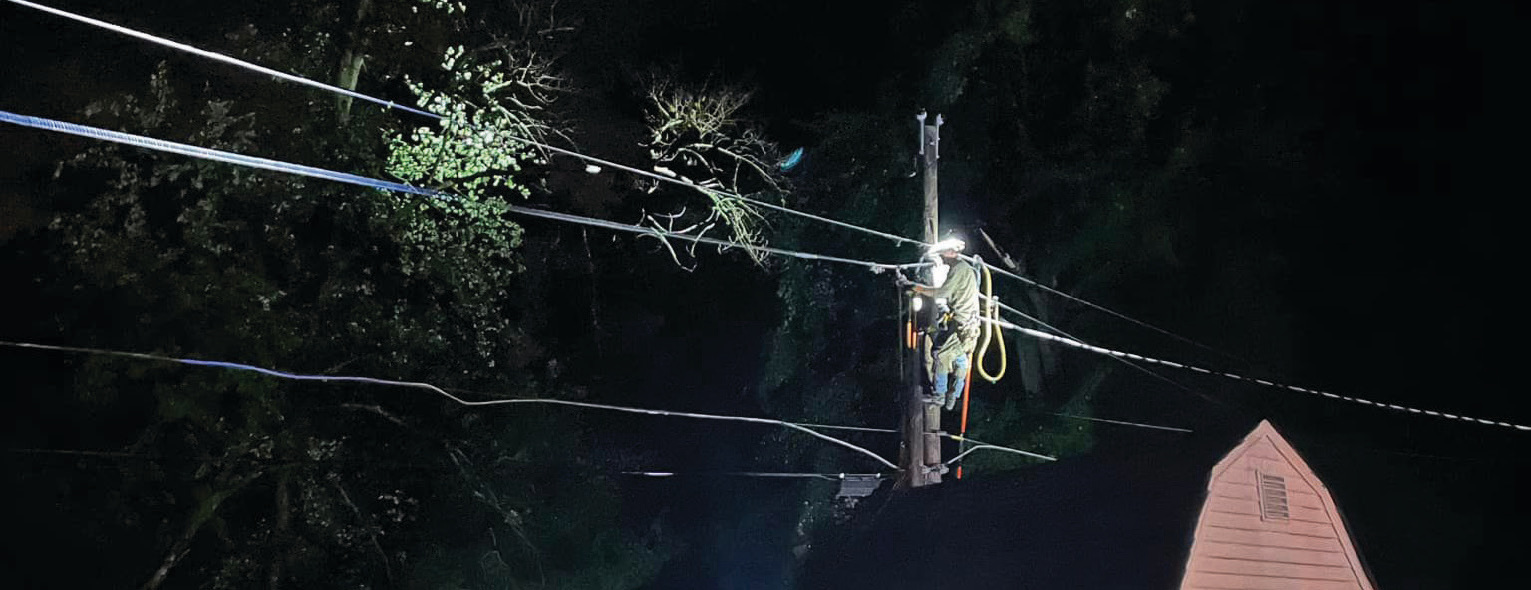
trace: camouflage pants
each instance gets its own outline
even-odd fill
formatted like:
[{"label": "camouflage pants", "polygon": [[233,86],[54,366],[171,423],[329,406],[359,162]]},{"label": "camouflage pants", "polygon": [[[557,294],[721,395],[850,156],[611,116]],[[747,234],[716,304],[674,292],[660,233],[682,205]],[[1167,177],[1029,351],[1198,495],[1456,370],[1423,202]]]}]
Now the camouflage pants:
[{"label": "camouflage pants", "polygon": [[927,367],[933,381],[933,395],[943,399],[947,398],[956,399],[962,395],[969,367],[969,360],[976,347],[980,333],[979,324],[976,320],[955,328],[937,333],[932,345],[932,354]]}]

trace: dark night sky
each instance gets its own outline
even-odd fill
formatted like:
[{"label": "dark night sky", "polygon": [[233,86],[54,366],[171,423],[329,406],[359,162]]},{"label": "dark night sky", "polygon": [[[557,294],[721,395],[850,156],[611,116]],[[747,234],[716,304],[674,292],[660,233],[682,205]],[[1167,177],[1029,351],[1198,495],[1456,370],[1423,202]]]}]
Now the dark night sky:
[{"label": "dark night sky", "polygon": [[[1270,23],[1226,69],[1270,88],[1267,115],[1311,129],[1301,139],[1315,193],[1269,216],[1239,205],[1240,194],[1197,211],[1212,240],[1185,257],[1197,264],[1243,266],[1249,279],[1229,290],[1228,310],[1196,311],[1145,301],[1144,318],[1191,337],[1238,353],[1273,351],[1277,358],[1251,358],[1263,376],[1345,394],[1530,424],[1515,370],[1521,365],[1514,281],[1523,272],[1514,205],[1521,195],[1526,121],[1523,94],[1513,92],[1525,67],[1517,57],[1525,9],[1509,2],[1244,2]],[[917,111],[916,99],[887,98],[888,81],[929,67],[923,56],[955,22],[955,8],[900,9],[897,2],[638,0],[611,3],[590,19],[570,66],[613,83],[644,63],[680,63],[686,71],[758,86],[757,112],[785,144],[814,141],[808,121],[830,110],[870,110],[887,101]],[[1433,552],[1458,562],[1443,569],[1483,565],[1509,549],[1493,543],[1508,525],[1491,511],[1517,512],[1528,435],[1310,400],[1272,399],[1295,395],[1199,381],[1203,387],[1270,413],[1307,449],[1327,449],[1311,461],[1320,471],[1340,469],[1331,482],[1339,497],[1384,497],[1408,485],[1401,497],[1434,503],[1409,510],[1448,513],[1421,532],[1402,524],[1359,532],[1363,550],[1380,536],[1420,536],[1391,544],[1400,554],[1369,557],[1392,568]],[[92,95],[138,83],[162,53],[11,6],[0,6],[0,39],[7,40],[6,58],[0,60],[0,109],[69,119]],[[0,128],[0,216],[26,208],[7,204],[74,144],[11,128]],[[190,39],[239,21],[202,2],[194,17],[174,8],[102,2],[52,2],[71,9],[94,4],[119,22]],[[1380,523],[1401,507],[1382,501],[1350,508],[1354,519]],[[1422,538],[1433,533],[1458,540],[1445,550]],[[1121,310],[1138,315],[1132,294],[1120,294]],[[959,195],[950,206],[975,208],[974,195]],[[1240,289],[1259,290],[1262,296],[1241,302]],[[1279,327],[1277,340],[1250,325]],[[1190,267],[1186,274],[1216,274],[1216,269]],[[766,326],[770,318],[756,317],[746,330]],[[1215,63],[1218,56],[1194,56],[1198,63]],[[953,154],[963,140],[953,133]]]},{"label": "dark night sky", "polygon": [[[1261,109],[1311,128],[1301,145],[1313,160],[1313,197],[1285,205],[1285,214],[1264,219],[1233,206],[1207,205],[1205,224],[1256,224],[1259,254],[1284,263],[1288,273],[1269,287],[1281,295],[1279,314],[1293,326],[1292,365],[1275,367],[1288,379],[1350,391],[1399,392],[1400,399],[1429,403],[1444,389],[1491,391],[1508,372],[1510,357],[1497,346],[1513,260],[1508,233],[1517,157],[1516,138],[1527,117],[1514,103],[1513,37],[1504,28],[1518,10],[1508,3],[1346,2],[1247,3],[1252,15],[1271,21],[1230,69],[1263,70],[1248,76],[1252,85],[1280,87]],[[616,10],[603,31],[626,30],[630,41],[663,58],[682,56],[687,64],[758,84],[762,112],[774,122],[802,121],[829,109],[867,109],[879,101],[880,82],[926,65],[921,56],[939,34],[918,35],[919,30],[942,31],[958,10],[896,11],[883,2],[732,2],[638,1]],[[1458,396],[1459,410],[1515,418],[1519,405],[1491,395]],[[1253,335],[1235,325],[1221,331],[1186,335],[1242,351]],[[1228,261],[1197,252],[1207,264],[1261,265],[1262,259]],[[1174,330],[1197,322],[1168,317],[1152,319]],[[960,135],[944,140],[960,150]]]},{"label": "dark night sky", "polygon": [[[1206,265],[1247,266],[1258,280],[1244,287],[1276,293],[1274,307],[1250,310],[1265,316],[1211,327],[1194,317],[1146,316],[1156,323],[1233,351],[1263,350],[1265,336],[1247,326],[1281,325],[1288,336],[1280,358],[1250,360],[1276,378],[1350,394],[1523,422],[1531,419],[1504,387],[1516,363],[1502,343],[1509,328],[1504,319],[1517,257],[1510,236],[1519,137],[1527,117],[1514,103],[1513,35],[1506,26],[1520,10],[1508,3],[1362,2],[1246,2],[1250,16],[1270,23],[1246,41],[1238,63],[1216,65],[1218,56],[1189,56],[1264,91],[1263,115],[1306,127],[1301,146],[1310,159],[1312,195],[1271,216],[1236,205],[1242,195],[1226,195],[1228,203],[1208,203],[1199,215],[1209,233],[1242,233],[1188,256]],[[959,11],[934,7],[897,11],[880,2],[813,3],[773,2],[696,2],[638,2],[614,13],[617,25],[651,52],[758,84],[764,113],[776,122],[802,121],[828,109],[867,109],[879,102],[887,80],[927,65],[922,57]],[[1420,426],[1419,421],[1360,409],[1341,413],[1378,439],[1421,453],[1442,446],[1468,452],[1480,447],[1481,428]],[[1220,254],[1229,239],[1244,239],[1235,259]],[[948,131],[951,153],[961,148],[962,136]],[[957,208],[977,196],[959,195],[946,202]],[[1257,270],[1266,263],[1282,268],[1278,275]],[[1211,10],[1228,3],[1190,3]],[[1473,441],[1458,447],[1455,437]]]}]

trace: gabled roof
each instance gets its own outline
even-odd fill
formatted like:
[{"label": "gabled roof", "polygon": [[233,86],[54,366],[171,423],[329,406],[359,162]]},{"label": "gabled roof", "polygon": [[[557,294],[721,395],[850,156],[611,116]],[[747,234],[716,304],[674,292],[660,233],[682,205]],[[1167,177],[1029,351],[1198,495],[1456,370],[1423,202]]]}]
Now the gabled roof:
[{"label": "gabled roof", "polygon": [[1347,525],[1326,486],[1291,445],[1268,421],[1263,421],[1210,470],[1208,499],[1200,512],[1182,587],[1213,587],[1262,583],[1300,584],[1309,587],[1373,590],[1371,579],[1354,547]]},{"label": "gabled roof", "polygon": [[800,586],[808,589],[848,588],[1077,589],[1172,589],[1180,584],[1211,474],[1221,461],[1252,432],[1243,429],[1220,433],[1197,433],[1159,448],[1126,453],[1097,453],[1011,473],[949,481],[940,485],[891,493],[883,491],[864,501],[858,516],[831,538],[820,542],[805,565]]}]

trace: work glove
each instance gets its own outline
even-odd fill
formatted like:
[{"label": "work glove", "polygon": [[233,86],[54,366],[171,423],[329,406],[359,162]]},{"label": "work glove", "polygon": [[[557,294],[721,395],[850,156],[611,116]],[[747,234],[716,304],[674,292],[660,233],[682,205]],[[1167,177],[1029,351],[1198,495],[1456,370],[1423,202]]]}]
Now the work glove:
[{"label": "work glove", "polygon": [[911,288],[914,284],[913,282],[908,279],[900,272],[895,274],[895,281],[898,286],[905,289]]}]

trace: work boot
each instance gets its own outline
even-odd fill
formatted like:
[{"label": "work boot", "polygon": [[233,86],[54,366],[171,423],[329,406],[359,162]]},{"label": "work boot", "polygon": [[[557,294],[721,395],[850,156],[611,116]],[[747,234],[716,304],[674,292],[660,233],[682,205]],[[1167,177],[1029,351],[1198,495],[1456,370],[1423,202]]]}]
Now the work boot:
[{"label": "work boot", "polygon": [[946,398],[942,396],[925,395],[921,398],[926,404],[938,406],[942,406],[947,403]]},{"label": "work boot", "polygon": [[952,396],[946,400],[944,406],[945,410],[950,411],[954,410],[958,401],[959,397],[957,396]]}]

